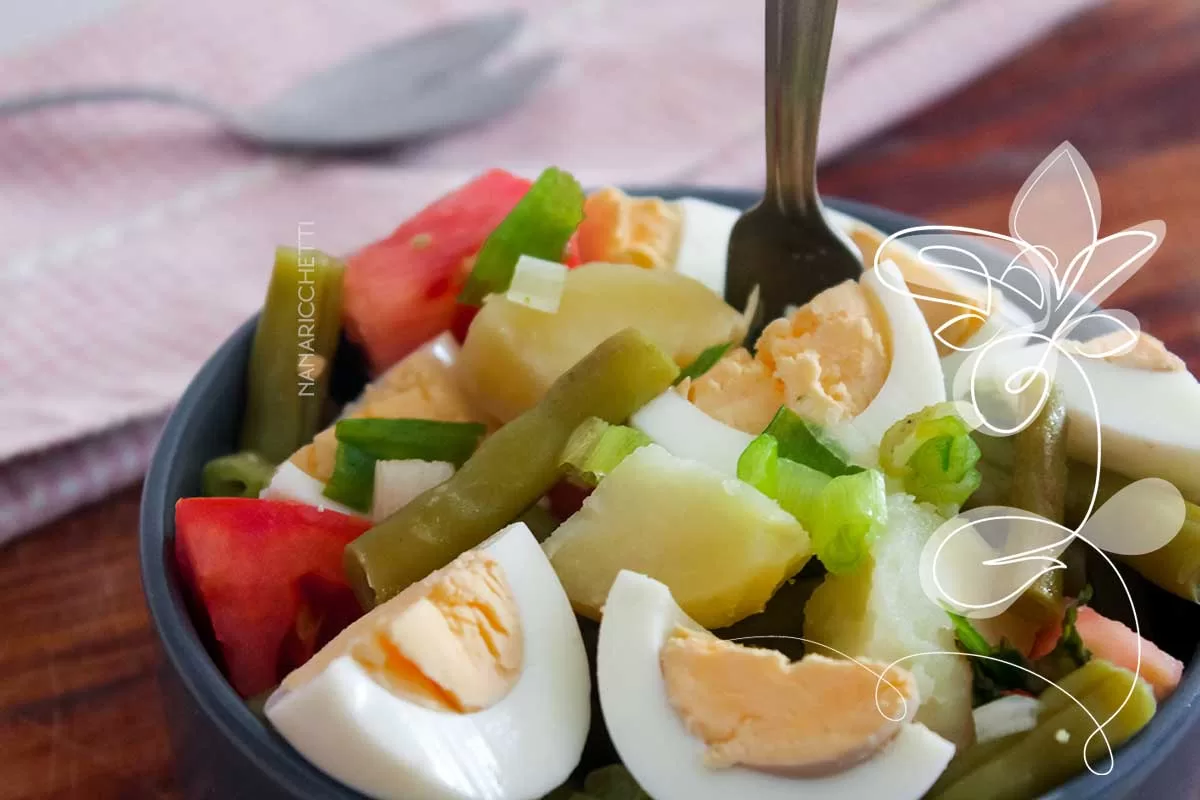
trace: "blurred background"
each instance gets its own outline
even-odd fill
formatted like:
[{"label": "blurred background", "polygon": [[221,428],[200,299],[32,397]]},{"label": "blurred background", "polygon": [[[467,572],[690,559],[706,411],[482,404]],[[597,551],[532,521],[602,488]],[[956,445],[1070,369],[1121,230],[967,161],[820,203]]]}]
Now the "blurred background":
[{"label": "blurred background", "polygon": [[[507,110],[470,125],[434,130],[386,150],[333,159],[248,145],[194,110],[141,103],[47,108],[0,116],[0,610],[0,798],[171,796],[171,764],[153,679],[158,658],[139,590],[135,547],[138,485],[165,414],[205,357],[260,304],[274,245],[294,241],[299,222],[310,223],[314,246],[339,254],[379,237],[444,190],[491,166],[532,174],[551,163],[573,171],[586,186],[695,184],[758,190],[763,183],[762,4],[751,0],[280,0],[0,0],[0,100],[81,87],[146,85],[195,94],[235,111],[259,108],[307,75],[386,42],[451,22],[512,8],[524,11],[524,25],[485,68],[498,72],[539,54],[555,53],[556,65]],[[1197,369],[1200,365],[1200,225],[1200,3],[1184,0],[841,0],[822,123],[820,183],[823,193],[867,201],[941,222],[1005,230],[1012,198],[1032,169],[1062,140],[1074,142],[1095,171],[1104,201],[1104,232],[1154,217],[1166,220],[1169,236],[1152,263],[1113,298]]]}]

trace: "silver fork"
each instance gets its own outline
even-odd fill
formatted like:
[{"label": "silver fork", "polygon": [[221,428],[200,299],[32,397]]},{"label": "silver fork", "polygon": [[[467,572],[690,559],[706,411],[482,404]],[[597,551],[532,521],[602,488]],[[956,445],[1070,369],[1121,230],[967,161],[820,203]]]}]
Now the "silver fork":
[{"label": "silver fork", "polygon": [[766,131],[767,187],[762,201],[739,218],[730,236],[725,290],[726,300],[737,308],[745,308],[755,287],[759,289],[758,315],[751,323],[752,334],[765,322],[782,315],[789,305],[802,305],[826,288],[862,274],[861,253],[825,216],[816,188],[816,148],[821,104],[838,0],[766,0]]},{"label": "silver fork", "polygon": [[0,99],[0,117],[48,107],[84,103],[147,102],[188,108],[212,117],[225,131],[250,144],[271,150],[298,150],[348,153],[383,148],[491,118],[518,105],[558,61],[554,54],[537,55],[515,62],[503,70],[489,73],[481,68],[485,59],[514,37],[525,20],[520,12],[507,12],[450,24],[387,43],[308,76],[260,106],[246,110],[231,109],[192,94],[158,86],[109,86],[87,87]]}]

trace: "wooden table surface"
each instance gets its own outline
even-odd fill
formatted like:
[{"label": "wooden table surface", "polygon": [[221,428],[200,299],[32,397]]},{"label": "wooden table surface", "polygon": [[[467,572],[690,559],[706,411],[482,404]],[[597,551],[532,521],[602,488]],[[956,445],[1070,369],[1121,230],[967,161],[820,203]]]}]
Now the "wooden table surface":
[{"label": "wooden table surface", "polygon": [[[1200,371],[1200,4],[1195,0],[1118,0],[1062,26],[1013,63],[831,164],[822,173],[822,191],[875,203],[940,221],[1005,231],[1009,204],[1031,170],[1062,140],[1071,140],[1092,164],[1102,189],[1105,232],[1156,217],[1168,222],[1169,235],[1153,260],[1111,303],[1136,313],[1144,325]],[[136,487],[50,525],[0,552],[0,799],[174,797],[171,755],[155,673],[160,658],[140,590],[136,544],[139,491]]]}]

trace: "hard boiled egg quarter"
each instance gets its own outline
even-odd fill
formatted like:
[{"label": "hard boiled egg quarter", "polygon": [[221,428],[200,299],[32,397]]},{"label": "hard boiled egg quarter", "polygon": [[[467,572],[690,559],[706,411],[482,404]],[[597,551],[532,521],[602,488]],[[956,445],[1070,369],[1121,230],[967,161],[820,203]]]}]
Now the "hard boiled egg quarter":
[{"label": "hard boiled egg quarter", "polygon": [[421,798],[431,800],[536,800],[563,782],[579,761],[590,722],[590,677],[580,632],[566,596],[538,543],[525,525],[518,522],[360,619],[288,678],[267,703],[266,715],[275,727],[308,761],[342,782],[374,798]]},{"label": "hard boiled egg quarter", "polygon": [[903,291],[904,279],[894,263],[886,262],[864,273],[861,282],[877,303],[887,326],[887,337],[891,356],[887,376],[877,394],[862,412],[849,421],[832,426],[829,432],[849,453],[854,461],[861,464],[876,464],[878,444],[890,426],[899,420],[924,408],[945,401],[946,394],[942,369],[934,341],[927,328],[925,319],[915,301]]},{"label": "hard boiled egg quarter", "polygon": [[[796,719],[800,734],[768,723],[760,728],[757,741],[730,748],[730,741],[705,742],[697,733],[704,726],[695,720],[726,721],[736,729],[734,740],[743,738],[743,729],[761,719],[732,707],[704,708],[704,704],[730,706],[749,701],[765,682],[734,675],[737,665],[783,658],[710,640],[736,659],[721,658],[717,669],[697,670],[689,676],[687,662],[672,664],[667,657],[671,644],[696,636],[712,638],[678,608],[664,584],[626,570],[617,577],[605,605],[598,646],[597,679],[604,720],[622,761],[640,785],[657,800],[724,800],[728,798],[850,800],[880,796],[895,800],[917,800],[937,779],[954,753],[954,746],[923,726],[907,721],[917,704],[913,679],[901,671],[858,674],[861,665],[814,655],[792,665],[820,674],[838,673],[828,692],[807,692],[809,717]],[[908,695],[908,709],[886,706],[888,685]],[[890,679],[878,695],[879,709],[862,690],[874,695],[879,673]],[[725,681],[727,691],[704,694],[704,680]],[[843,711],[850,685],[857,683],[857,706]],[[769,709],[769,698],[759,698],[758,707]],[[780,676],[786,667],[766,665]],[[681,711],[686,705],[691,713],[686,723]],[[822,777],[797,777],[815,772],[810,766]],[[670,687],[665,674],[672,669]]]},{"label": "hard boiled egg quarter", "polygon": [[682,215],[679,243],[675,259],[675,270],[699,281],[719,295],[724,297],[728,246],[732,230],[741,212],[733,208],[692,197],[684,197],[675,202]]}]

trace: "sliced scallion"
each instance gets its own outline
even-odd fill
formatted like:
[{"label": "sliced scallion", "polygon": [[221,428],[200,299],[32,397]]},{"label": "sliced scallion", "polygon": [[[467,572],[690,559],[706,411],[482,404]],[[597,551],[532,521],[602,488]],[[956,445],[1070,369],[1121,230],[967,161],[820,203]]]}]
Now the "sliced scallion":
[{"label": "sliced scallion", "polygon": [[525,195],[487,238],[476,257],[474,266],[459,297],[462,304],[479,306],[487,295],[506,292],[510,286],[518,260],[523,254],[553,262],[561,260],[567,244],[582,220],[585,196],[578,182],[568,172],[552,167],[542,172]]}]

